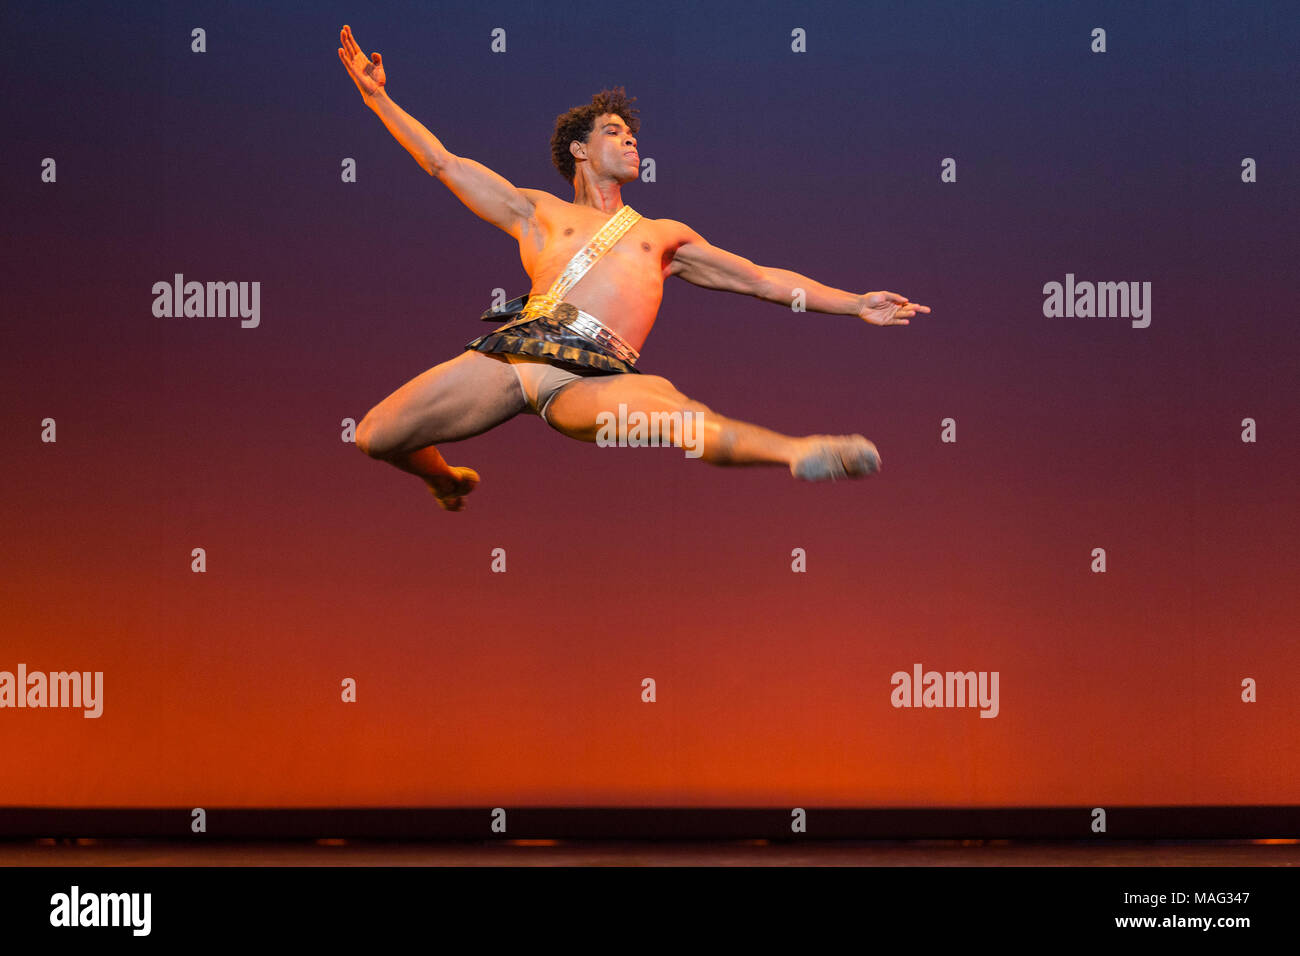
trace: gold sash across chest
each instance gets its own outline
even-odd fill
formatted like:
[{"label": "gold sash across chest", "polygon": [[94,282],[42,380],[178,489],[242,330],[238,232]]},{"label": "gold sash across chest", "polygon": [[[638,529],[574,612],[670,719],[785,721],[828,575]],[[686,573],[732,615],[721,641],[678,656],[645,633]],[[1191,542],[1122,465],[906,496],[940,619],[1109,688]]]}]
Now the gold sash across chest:
[{"label": "gold sash across chest", "polygon": [[576,253],[545,294],[538,296],[526,295],[513,300],[500,310],[489,310],[480,317],[487,322],[498,319],[503,315],[518,312],[519,317],[493,331],[501,332],[541,317],[551,317],[607,348],[627,362],[635,363],[640,354],[595,317],[563,301],[573,287],[627,232],[642,216],[626,204],[616,214],[609,218],[587,245]]}]

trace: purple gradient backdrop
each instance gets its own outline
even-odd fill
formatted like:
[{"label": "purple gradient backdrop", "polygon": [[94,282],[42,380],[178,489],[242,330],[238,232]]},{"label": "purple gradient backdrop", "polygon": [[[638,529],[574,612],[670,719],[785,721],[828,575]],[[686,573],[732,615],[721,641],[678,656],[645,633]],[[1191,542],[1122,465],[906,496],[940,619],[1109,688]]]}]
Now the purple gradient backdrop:
[{"label": "purple gradient backdrop", "polygon": [[[1297,503],[1296,96],[1298,33],[1289,4],[884,4],[657,4],[650,8],[392,4],[259,9],[226,4],[138,5],[130,12],[20,4],[12,15],[3,177],[8,208],[1,436],[6,450],[0,668],[104,670],[107,702],[99,721],[59,711],[0,710],[0,760],[27,770],[0,781],[0,805],[728,804],[999,805],[1298,803]],[[528,415],[443,452],[484,477],[463,515],[441,513],[416,481],[339,442],[340,425],[477,336],[494,288],[528,290],[515,245],[422,172],[363,105],[334,54],[342,23],[386,61],[391,96],[446,143],[519,184],[572,198],[548,160],[553,117],[609,85],[624,84],[641,109],[640,151],[657,162],[657,182],[629,184],[623,197],[645,216],[682,219],[720,247],[855,292],[889,288],[933,307],[906,327],[885,329],[670,282],[640,364],[720,412],[793,434],[862,432],[880,447],[885,469],[869,482],[805,485],[774,469],[715,469],[668,451],[599,449],[564,439]],[[891,708],[889,675],[912,667],[1000,671],[1002,714]],[[237,319],[154,319],[151,286],[180,272],[191,279],[261,281],[261,327],[241,330]],[[1076,280],[1152,282],[1152,322],[1042,316],[1043,283]],[[341,677],[358,678],[358,704],[338,704]],[[509,574],[488,573],[494,547],[508,550]],[[659,703],[639,702],[642,677],[658,679]],[[1109,573],[1088,572],[1092,548],[1107,548]],[[1239,702],[1241,678],[1259,681],[1259,703]],[[357,159],[359,182],[339,183],[341,158]],[[208,53],[188,52],[193,26],[207,29]],[[809,53],[789,52],[791,28],[806,28]],[[208,574],[188,570],[194,546],[208,549]],[[790,574],[793,547],[808,550],[808,574]],[[508,54],[489,52],[492,28],[507,29]],[[1107,29],[1109,53],[1088,52],[1095,26]],[[38,441],[43,418],[58,420],[58,444]],[[38,181],[45,156],[58,160],[58,184]],[[938,181],[943,157],[958,160],[957,183]],[[1258,161],[1259,183],[1239,181],[1244,156]],[[938,441],[945,417],[958,420],[957,444]],[[1244,417],[1258,421],[1258,443],[1239,441]]]}]

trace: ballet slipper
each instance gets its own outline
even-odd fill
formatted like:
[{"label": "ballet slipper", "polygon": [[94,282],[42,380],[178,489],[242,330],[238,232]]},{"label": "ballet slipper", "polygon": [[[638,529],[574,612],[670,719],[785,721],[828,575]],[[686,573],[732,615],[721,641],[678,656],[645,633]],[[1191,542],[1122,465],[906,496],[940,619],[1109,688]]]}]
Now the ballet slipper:
[{"label": "ballet slipper", "polygon": [[875,446],[861,435],[845,436],[831,436],[815,435],[809,436],[807,450],[789,466],[793,476],[802,480],[817,481],[865,477],[880,470],[880,458]]}]

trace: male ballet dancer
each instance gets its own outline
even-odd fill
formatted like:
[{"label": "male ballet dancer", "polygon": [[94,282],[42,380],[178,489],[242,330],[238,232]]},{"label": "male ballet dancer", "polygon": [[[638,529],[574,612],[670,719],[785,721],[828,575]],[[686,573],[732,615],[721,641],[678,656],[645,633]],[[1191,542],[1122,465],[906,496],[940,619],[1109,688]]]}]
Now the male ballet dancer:
[{"label": "male ballet dancer", "polygon": [[644,219],[621,201],[621,186],[638,178],[637,116],[621,87],[604,91],[557,118],[552,144],[552,161],[576,194],[570,203],[542,190],[518,188],[476,161],[451,154],[434,135],[390,99],[380,53],[366,57],[345,24],[338,54],[366,103],[427,173],[438,177],[474,214],[508,232],[519,244],[524,267],[532,282],[530,293],[487,318],[511,318],[507,324],[467,344],[461,354],[408,381],[367,413],[356,429],[356,444],[366,453],[423,479],[443,509],[458,512],[480,479],[474,469],[449,466],[434,446],[477,436],[527,410],[572,439],[596,442],[600,420],[626,405],[628,421],[638,412],[658,422],[694,414],[699,428],[699,457],[715,465],[785,465],[797,479],[812,480],[865,477],[881,467],[876,446],[861,435],[792,437],[722,416],[678,391],[665,377],[643,374],[634,365],[656,318],[666,277],[677,276],[702,287],[747,294],[789,307],[802,288],[808,311],[856,315],[873,325],[907,325],[910,316],[931,310],[887,290],[857,295],[828,287],[791,271],[763,267],[713,246],[681,221]]}]

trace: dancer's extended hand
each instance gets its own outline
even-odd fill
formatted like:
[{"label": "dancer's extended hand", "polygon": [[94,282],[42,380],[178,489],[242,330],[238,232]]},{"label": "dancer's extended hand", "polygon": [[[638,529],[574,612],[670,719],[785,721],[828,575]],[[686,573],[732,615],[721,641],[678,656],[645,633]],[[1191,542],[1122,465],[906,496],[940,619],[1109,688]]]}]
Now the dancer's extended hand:
[{"label": "dancer's extended hand", "polygon": [[859,297],[858,316],[871,324],[879,326],[898,325],[909,325],[908,319],[920,312],[929,313],[931,308],[911,302],[903,296],[887,291],[866,293]]},{"label": "dancer's extended hand", "polygon": [[368,60],[355,40],[349,26],[345,25],[340,32],[340,40],[343,45],[338,50],[339,57],[364,98],[372,96],[384,87],[386,78],[381,56],[378,52],[373,53]]}]

